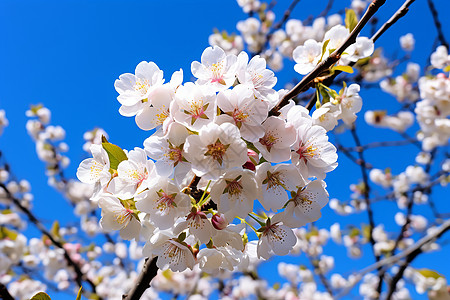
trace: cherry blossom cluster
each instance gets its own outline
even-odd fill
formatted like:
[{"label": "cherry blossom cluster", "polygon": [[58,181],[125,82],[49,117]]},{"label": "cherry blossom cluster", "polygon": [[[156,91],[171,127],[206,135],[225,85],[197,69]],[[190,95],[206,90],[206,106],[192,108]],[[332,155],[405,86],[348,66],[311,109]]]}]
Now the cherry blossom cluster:
[{"label": "cherry blossom cluster", "polygon": [[[209,299],[217,292],[222,299],[260,298],[264,299],[326,299],[343,298],[356,287],[363,299],[382,299],[391,288],[393,299],[412,299],[410,283],[420,295],[426,293],[430,299],[448,299],[447,281],[440,273],[426,268],[399,268],[403,261],[387,263],[371,272],[336,273],[333,269],[344,258],[328,251],[327,245],[342,246],[352,260],[369,253],[378,261],[406,252],[421,238],[431,235],[446,218],[434,204],[432,189],[445,187],[450,181],[450,159],[444,149],[450,137],[448,104],[450,57],[445,46],[439,46],[430,58],[432,67],[423,75],[420,65],[409,62],[401,75],[397,72],[416,45],[411,33],[400,37],[400,46],[406,53],[404,58],[392,61],[384,56],[382,49],[375,49],[371,39],[359,36],[354,44],[347,48],[335,65],[321,73],[310,85],[314,92],[307,91],[279,109],[277,105],[285,98],[287,90],[275,90],[277,79],[271,70],[280,70],[288,57],[295,63],[294,70],[300,75],[307,75],[343,43],[370,1],[353,0],[345,18],[337,14],[302,21],[289,17],[278,25],[270,5],[256,0],[237,0],[249,18],[237,23],[238,34],[217,31],[208,38],[211,46],[190,67],[196,82],[184,82],[182,69],[168,79],[154,62],[140,62],[133,73],[122,74],[115,83],[121,115],[135,118],[137,126],[150,134],[141,147],[125,150],[111,143],[105,131],[97,128],[85,133],[83,149],[91,156],[80,164],[77,175],[81,182],[64,177],[64,171],[69,161],[63,153],[69,148],[64,142],[65,131],[62,127],[50,125],[50,110],[41,105],[33,106],[28,112],[27,130],[36,143],[37,156],[46,164],[49,183],[66,197],[80,221],[78,226],[61,226],[55,221],[50,233],[62,246],[57,245],[46,236],[29,238],[23,234],[27,221],[11,200],[16,199],[24,208],[31,208],[32,195],[28,181],[16,181],[6,164],[0,167],[0,281],[16,299],[28,299],[38,291],[57,289],[77,293],[80,284],[73,263],[81,269],[84,296],[105,299],[120,299],[135,286],[146,259],[157,256],[158,273],[141,299],[159,299],[162,293],[185,295],[190,299]],[[343,147],[339,136],[350,132],[356,136],[356,115],[362,108],[361,88],[375,86],[396,99],[401,107],[394,112],[378,109],[364,112],[364,120],[371,126],[390,129],[404,138],[397,146],[412,143],[419,149],[414,162],[393,170],[375,159],[370,165],[361,154],[368,149],[396,144],[392,141],[362,145],[355,139],[356,147]],[[344,221],[321,227],[321,210],[328,202],[325,177],[337,167],[336,147],[362,169],[362,180],[352,181],[348,199],[330,199],[329,206]],[[302,254],[299,264],[278,263],[278,274],[287,281],[273,285],[257,275],[260,263],[274,255],[288,255]],[[391,213],[395,225],[375,223],[373,216],[381,213],[374,208],[381,201],[390,202],[399,209]],[[423,252],[439,250],[441,246],[433,240],[417,249]],[[312,96],[317,100],[311,112],[297,103]],[[0,109],[0,135],[8,123],[4,111]],[[323,83],[337,72],[343,72],[330,87]],[[349,216],[368,213],[368,222],[360,223],[360,216]],[[398,273],[404,276],[392,287],[388,287]],[[434,219],[421,213],[430,206]],[[328,133],[335,134],[335,146],[328,141]]]},{"label": "cherry blossom cluster", "polygon": [[70,162],[69,158],[61,153],[68,152],[68,145],[62,141],[65,137],[65,130],[60,126],[49,125],[51,114],[50,110],[41,104],[36,105],[32,105],[30,109],[25,113],[30,118],[26,125],[27,132],[32,137],[36,144],[36,152],[40,160],[46,163],[46,172],[49,177],[49,183],[53,185],[56,181],[55,177],[60,175],[60,172],[67,167]]},{"label": "cherry blossom cluster", "polygon": [[428,152],[436,147],[447,144],[450,137],[450,111],[449,107],[450,95],[450,81],[449,77],[450,67],[450,57],[448,53],[448,49],[444,46],[439,46],[431,56],[431,63],[433,67],[441,71],[434,76],[425,76],[420,78],[418,83],[420,92],[421,101],[417,102],[415,110],[417,121],[420,125],[421,131],[418,135],[418,139],[422,141],[423,149]]},{"label": "cherry blossom cluster", "polygon": [[[271,69],[277,71],[283,68],[283,58],[293,58],[298,64],[295,70],[301,74],[306,74],[323,57],[320,40],[326,41],[332,36],[328,49],[337,49],[336,45],[340,43],[345,36],[349,34],[349,30],[343,30],[343,20],[340,14],[332,14],[325,18],[321,16],[304,22],[300,20],[291,18],[287,20],[283,27],[274,24],[275,15],[268,4],[255,1],[238,1],[244,12],[249,14],[248,18],[237,23],[236,27],[240,34],[230,34],[225,31],[216,32],[209,37],[210,46],[220,46],[229,54],[235,54],[246,47],[249,52],[259,54],[266,59]],[[364,54],[373,50],[373,43],[366,38],[358,38],[357,43],[348,48],[344,56],[352,57],[352,61],[358,60],[357,56],[368,57]],[[367,1],[352,1],[352,10],[357,14],[361,14],[367,6]],[[404,43],[406,48],[412,43],[406,36]],[[345,62],[346,58],[341,61]]]},{"label": "cherry blossom cluster", "polygon": [[[265,60],[257,56],[250,59],[244,51],[237,56],[226,53],[217,46],[208,48],[202,53],[201,62],[192,62],[192,72],[198,81],[182,83],[182,70],[175,72],[168,83],[164,83],[163,73],[154,62],[142,62],[136,67],[135,74],[122,74],[115,83],[121,115],[134,116],[137,124],[143,130],[156,130],[144,143],[144,148],[125,151],[103,139],[102,145],[91,145],[92,158],[84,160],[76,173],[82,182],[95,185],[92,198],[102,209],[101,227],[106,230],[119,230],[123,239],[144,239],[146,243],[143,252],[146,257],[158,256],[158,268],[181,271],[198,263],[203,271],[210,272],[220,267],[231,270],[248,262],[247,254],[243,251],[248,238],[245,223],[249,224],[258,237],[257,257],[268,259],[272,254],[287,255],[297,241],[292,229],[317,220],[320,216],[320,210],[329,200],[324,177],[337,166],[336,148],[329,142],[324,127],[316,125],[306,109],[292,102],[281,109],[279,117],[269,113],[285,92],[273,90],[276,81],[273,72],[267,69]],[[256,198],[267,213],[257,215],[253,210]],[[351,86],[340,97],[348,100],[358,89]],[[254,218],[260,227],[256,229],[248,222]],[[351,112],[345,112],[351,120],[357,117]]]},{"label": "cherry blossom cluster", "polygon": [[[140,266],[131,262],[142,260],[142,248],[134,243],[126,245],[122,242],[107,242],[101,247],[91,243],[83,244],[82,234],[76,226],[63,227],[56,221],[48,233],[61,244],[57,245],[44,234],[40,237],[25,236],[26,230],[30,221],[25,218],[22,208],[31,210],[33,196],[30,192],[30,184],[25,180],[17,181],[14,175],[10,173],[8,164],[4,163],[0,168],[0,283],[8,286],[9,293],[16,299],[29,300],[35,293],[51,289],[57,289],[63,291],[77,291],[76,284],[77,275],[73,268],[73,264],[77,265],[86,278],[96,283],[96,293],[90,295],[102,298],[109,298],[126,293],[134,285]],[[86,223],[82,221],[81,228],[86,233],[91,233],[86,228]],[[94,225],[98,227],[98,219],[95,219]],[[68,262],[67,257],[71,258],[71,263]],[[79,182],[77,183],[84,186],[89,186]],[[75,208],[75,213],[79,209]]]}]

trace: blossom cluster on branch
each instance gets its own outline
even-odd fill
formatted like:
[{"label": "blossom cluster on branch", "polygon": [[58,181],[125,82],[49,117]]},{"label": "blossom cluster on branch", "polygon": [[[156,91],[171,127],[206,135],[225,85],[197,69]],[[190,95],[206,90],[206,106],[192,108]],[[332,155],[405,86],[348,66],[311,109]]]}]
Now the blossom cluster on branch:
[{"label": "blossom cluster on branch", "polygon": [[[252,0],[237,0],[248,18],[237,23],[238,34],[217,31],[209,37],[209,46],[190,67],[194,82],[184,81],[185,73],[180,69],[167,78],[155,62],[141,61],[132,73],[121,74],[114,84],[121,115],[134,118],[138,127],[149,134],[139,148],[121,149],[100,127],[85,133],[83,149],[90,157],[83,160],[77,170],[78,181],[65,173],[69,160],[64,127],[51,125],[51,111],[41,104],[32,106],[25,114],[30,118],[25,127],[35,144],[38,158],[44,162],[49,184],[66,198],[79,222],[71,225],[56,220],[50,229],[33,213],[33,197],[29,181],[17,179],[0,151],[0,298],[30,299],[37,291],[82,293],[91,299],[159,299],[162,293],[185,295],[192,300],[218,297],[225,299],[340,299],[356,291],[362,299],[412,299],[414,290],[433,299],[450,300],[446,278],[437,271],[412,264],[417,256],[444,249],[445,244],[437,241],[450,227],[449,215],[441,210],[436,191],[441,195],[450,180],[450,155],[447,148],[450,137],[450,57],[440,25],[436,25],[440,44],[429,55],[429,67],[408,61],[417,43],[411,33],[400,36],[399,43],[403,58],[391,58],[373,43],[409,9],[409,0],[370,38],[358,34],[384,1],[352,0],[350,8],[331,15],[332,0],[318,16],[300,20],[292,18],[292,11],[299,2],[294,0],[278,22],[270,4]],[[341,199],[335,194],[338,188],[327,183],[327,175],[347,160],[361,170],[351,175],[350,196]],[[275,284],[257,273],[263,261],[288,254],[300,256],[299,263],[278,263],[278,275],[284,282]],[[406,147],[414,161],[398,162],[395,168],[367,154],[391,147]],[[369,111],[363,105],[364,88],[378,87],[392,103],[387,106],[373,103]],[[373,253],[374,264],[359,270],[353,267],[347,272],[340,272],[337,265],[345,258],[336,249],[354,261]],[[401,141],[377,140],[361,135],[360,127],[364,122],[375,130],[402,137]],[[289,64],[301,80],[281,83],[274,74]],[[320,221],[322,210],[328,204],[335,220],[324,226]],[[0,135],[9,123],[4,110],[0,110]],[[32,224],[42,236],[28,238],[24,232]],[[380,214],[392,215],[393,224],[384,224]],[[435,23],[439,23],[432,1],[428,1]],[[372,32],[376,30],[378,20],[371,20]],[[391,204],[396,208],[388,212],[382,207]]]}]

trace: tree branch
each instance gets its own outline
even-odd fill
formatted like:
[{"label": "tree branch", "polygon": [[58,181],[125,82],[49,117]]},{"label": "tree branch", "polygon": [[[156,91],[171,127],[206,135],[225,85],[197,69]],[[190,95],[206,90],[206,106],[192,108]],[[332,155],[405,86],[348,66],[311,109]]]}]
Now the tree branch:
[{"label": "tree branch", "polygon": [[449,45],[445,38],[445,37],[443,33],[442,26],[438,18],[438,13],[436,9],[432,0],[428,0],[428,5],[430,9],[438,34],[438,38],[441,44],[445,46],[446,46],[447,50],[449,49]]},{"label": "tree branch", "polygon": [[[375,247],[375,241],[373,237],[373,231],[375,227],[375,223],[370,201],[369,199],[370,193],[369,177],[368,177],[366,165],[364,157],[363,151],[359,151],[358,154],[359,160],[363,163],[360,166],[361,171],[364,184],[364,188],[363,192],[364,200],[366,205],[370,228],[369,236],[369,240],[372,246],[372,249],[374,253],[375,259],[378,262],[380,259],[380,255],[376,255],[374,245]],[[357,147],[361,148],[361,143],[357,134],[354,125],[351,130],[352,136],[354,140]]]},{"label": "tree branch", "polygon": [[374,43],[386,30],[387,30],[395,23],[401,18],[406,15],[406,14],[409,10],[409,6],[416,0],[408,0],[404,2],[404,3],[389,20],[385,22],[375,34],[371,38]]},{"label": "tree branch", "polygon": [[53,245],[63,250],[64,252],[64,257],[69,265],[74,269],[76,275],[75,280],[79,287],[82,287],[82,282],[84,281],[88,283],[91,287],[92,293],[96,294],[96,285],[89,279],[85,277],[79,265],[73,261],[69,254],[60,242],[55,239],[50,232],[48,232],[44,225],[37,219],[29,209],[21,204],[19,199],[15,198],[13,195],[4,184],[0,182],[0,187],[5,191],[7,198],[9,198],[28,218],[39,230],[44,235],[49,238]]},{"label": "tree branch", "polygon": [[[374,42],[389,28],[395,23],[409,11],[408,7],[416,0],[407,0],[386,23],[385,22],[377,33],[370,38]],[[333,75],[329,77],[324,81],[324,85],[329,86],[333,83],[334,79],[340,74],[341,74],[341,71],[336,71]],[[306,108],[309,110],[311,110],[316,102],[316,94],[315,92],[313,96],[307,105]],[[356,63],[352,62],[348,65],[352,66]]]},{"label": "tree branch", "polygon": [[10,293],[9,292],[7,288],[4,284],[0,283],[0,298],[6,300],[14,300],[14,299]]},{"label": "tree branch", "polygon": [[151,280],[156,276],[158,269],[156,265],[157,257],[152,258],[154,259],[147,258],[144,265],[142,270],[137,280],[136,285],[132,288],[128,294],[122,296],[122,300],[139,300],[143,294],[150,285]]},{"label": "tree branch", "polygon": [[336,299],[341,298],[349,293],[354,286],[362,279],[364,275],[373,271],[381,268],[384,266],[389,266],[393,264],[410,255],[416,255],[414,253],[419,250],[423,253],[422,247],[431,242],[433,242],[443,235],[444,233],[450,229],[450,220],[448,220],[439,227],[434,231],[430,233],[423,237],[411,246],[403,251],[394,256],[389,257],[383,259],[378,262],[371,265],[363,269],[354,275],[354,279],[348,287],[338,295],[337,294]]},{"label": "tree branch", "polygon": [[338,62],[343,52],[351,45],[356,42],[356,38],[360,32],[371,18],[385,2],[387,0],[373,0],[369,6],[365,13],[356,26],[341,46],[332,53],[324,60],[315,67],[310,73],[303,77],[301,81],[292,89],[288,92],[285,95],[280,101],[269,113],[269,115],[279,115],[279,109],[288,103],[289,99],[291,99],[308,89],[315,78],[319,76],[325,71],[332,67],[336,62]]}]

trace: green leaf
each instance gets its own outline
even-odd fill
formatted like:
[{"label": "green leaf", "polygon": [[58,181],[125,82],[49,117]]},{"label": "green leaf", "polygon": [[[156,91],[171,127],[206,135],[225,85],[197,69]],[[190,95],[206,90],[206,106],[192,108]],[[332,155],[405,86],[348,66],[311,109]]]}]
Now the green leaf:
[{"label": "green leaf", "polygon": [[330,41],[330,39],[329,39],[325,41],[322,46],[322,52],[321,57],[319,61],[319,62],[323,60],[322,59],[325,53],[327,46]]},{"label": "green leaf", "polygon": [[350,73],[350,74],[354,72],[353,68],[349,66],[336,66],[331,69],[341,71],[343,72]]},{"label": "green leaf", "polygon": [[353,238],[354,237],[356,237],[360,235],[360,232],[358,228],[354,227],[350,230],[349,235],[349,236]]},{"label": "green leaf", "polygon": [[349,30],[351,33],[356,26],[358,22],[355,12],[351,9],[346,9],[345,25]]},{"label": "green leaf", "polygon": [[76,300],[81,300],[82,292],[82,287],[80,287],[80,288],[77,295]]},{"label": "green leaf", "polygon": [[369,62],[372,57],[373,56],[368,56],[370,57],[366,57],[358,60],[356,64],[359,66],[362,66],[368,64],[366,63],[370,63]]},{"label": "green leaf", "polygon": [[362,227],[362,231],[363,235],[366,239],[370,239],[371,233],[371,226],[369,225],[365,225]]},{"label": "green leaf", "polygon": [[125,153],[121,148],[116,145],[112,144],[108,142],[102,142],[102,147],[104,148],[108,155],[110,163],[110,168],[116,171],[119,164],[119,163],[123,161],[128,159]]},{"label": "green leaf", "polygon": [[319,87],[319,91],[322,96],[322,101],[321,103],[322,105],[328,102],[330,102],[330,96],[327,90],[325,89],[320,85]]},{"label": "green leaf", "polygon": [[56,219],[53,224],[51,230],[51,234],[58,239],[60,239],[61,238],[60,233],[60,226],[58,221]]},{"label": "green leaf", "polygon": [[32,113],[36,115],[39,110],[44,107],[42,104],[38,104],[34,105],[30,105],[30,109]]},{"label": "green leaf", "polygon": [[341,90],[340,90],[338,95],[341,96],[342,96],[347,86],[346,82],[344,80],[343,82],[343,86]]},{"label": "green leaf", "polygon": [[427,278],[431,278],[438,279],[442,277],[442,278],[445,277],[435,271],[425,268],[424,268],[416,270],[420,273],[420,274]]},{"label": "green leaf", "polygon": [[48,294],[47,294],[44,292],[40,292],[36,294],[29,300],[51,300],[51,299]]},{"label": "green leaf", "polygon": [[15,231],[2,226],[1,228],[0,226],[0,239],[4,239],[7,238],[13,241],[17,239],[18,233]]},{"label": "green leaf", "polygon": [[445,72],[449,72],[450,70],[450,65],[446,66],[443,70]]}]

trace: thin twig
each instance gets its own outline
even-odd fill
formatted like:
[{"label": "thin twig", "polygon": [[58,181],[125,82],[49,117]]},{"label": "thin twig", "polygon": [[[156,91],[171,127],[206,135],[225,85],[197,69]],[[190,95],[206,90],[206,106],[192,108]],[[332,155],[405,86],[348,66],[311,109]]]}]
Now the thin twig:
[{"label": "thin twig", "polygon": [[289,19],[292,12],[295,7],[300,1],[301,0],[293,0],[286,11],[285,11],[283,16],[281,20],[272,26],[272,27],[266,37],[266,43],[262,45],[260,49],[253,55],[257,55],[260,54],[267,48],[267,44],[268,44],[274,32],[282,27],[287,21]]},{"label": "thin twig", "polygon": [[373,271],[381,268],[384,266],[390,266],[404,258],[407,257],[419,249],[422,253],[423,250],[421,248],[425,245],[436,240],[440,237],[447,231],[450,229],[450,220],[448,220],[435,230],[423,237],[411,246],[403,251],[394,256],[388,257],[383,259],[378,262],[371,265],[363,269],[354,275],[354,279],[349,286],[335,297],[336,299],[341,298],[349,293],[354,286],[362,279],[364,275]]},{"label": "thin twig", "polygon": [[343,147],[340,149],[345,149],[346,151],[357,152],[358,152],[369,149],[373,149],[383,147],[389,147],[396,146],[409,145],[409,144],[417,142],[417,140],[412,138],[411,138],[407,140],[396,141],[392,141],[374,142],[363,145],[359,147]]},{"label": "thin twig", "polygon": [[82,287],[82,282],[84,281],[88,283],[91,287],[92,293],[96,294],[96,286],[90,279],[86,278],[81,270],[80,266],[74,262],[69,254],[60,242],[56,240],[50,232],[48,232],[44,225],[38,220],[28,208],[22,205],[19,199],[15,198],[8,188],[4,184],[0,182],[0,187],[5,191],[7,198],[11,200],[28,218],[39,230],[44,235],[51,241],[53,245],[63,250],[64,256],[69,266],[71,266],[74,270],[76,275],[75,280],[79,287]]},{"label": "thin twig", "polygon": [[[416,0],[407,0],[394,14],[387,22],[383,24],[379,31],[374,35],[370,38],[374,42],[389,28],[408,12],[408,7]],[[334,79],[340,74],[343,73],[340,71],[336,71],[333,75],[327,78],[323,83],[324,85],[329,86],[333,83]],[[309,110],[311,110],[316,102],[316,93],[314,93],[314,94],[310,101],[307,105],[306,108]],[[348,66],[352,66],[357,62],[352,62]],[[404,8],[406,5],[406,9]]]},{"label": "thin twig", "polygon": [[326,16],[331,9],[333,5],[334,1],[335,0],[329,0],[326,7],[324,9],[318,16],[318,17],[322,17]]},{"label": "thin twig", "polygon": [[409,10],[409,6],[416,0],[408,0],[404,2],[404,3],[389,20],[385,22],[375,34],[371,38],[374,43],[386,30],[387,30],[395,23],[401,18],[406,15],[406,14]]},{"label": "thin twig", "polygon": [[327,279],[324,275],[320,269],[318,265],[311,256],[308,255],[308,257],[312,266],[313,266],[315,272],[318,276],[321,282],[325,288],[326,290],[332,297],[334,293]]},{"label": "thin twig", "polygon": [[442,26],[440,22],[438,17],[438,13],[436,9],[432,0],[428,0],[428,5],[430,9],[438,34],[438,38],[441,44],[445,46],[446,46],[447,49],[449,49],[449,45],[443,33]]},{"label": "thin twig", "polygon": [[[373,250],[376,261],[380,261],[380,255],[375,254],[375,241],[373,237],[373,231],[375,227],[374,215],[371,207],[370,198],[370,190],[369,179],[368,175],[365,161],[363,151],[359,151],[358,154],[359,160],[363,162],[360,166],[362,176],[364,184],[363,194],[364,200],[366,205],[370,228],[369,236],[369,240],[372,246],[372,250]],[[361,147],[361,143],[357,134],[354,125],[351,130],[351,133],[357,147]]]}]

